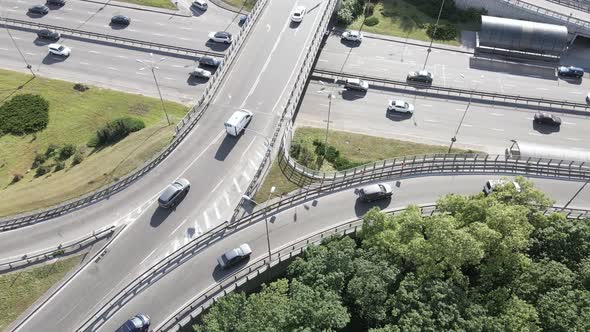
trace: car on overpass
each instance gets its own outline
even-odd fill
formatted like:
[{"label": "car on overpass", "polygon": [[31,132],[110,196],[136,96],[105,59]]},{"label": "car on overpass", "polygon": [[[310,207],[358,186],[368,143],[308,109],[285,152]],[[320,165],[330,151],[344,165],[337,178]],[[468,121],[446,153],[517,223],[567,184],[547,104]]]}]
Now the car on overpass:
[{"label": "car on overpass", "polygon": [[296,6],[291,15],[291,21],[297,23],[303,22],[302,21],[306,12],[306,7],[304,6]]},{"label": "car on overpass", "polygon": [[419,71],[413,71],[408,73],[407,77],[407,81],[413,81],[425,83],[429,83],[429,84],[433,82],[434,75],[430,72],[426,70],[421,70]]},{"label": "car on overpass", "polygon": [[343,40],[353,42],[358,42],[358,43],[362,42],[363,36],[363,34],[359,31],[352,31],[350,30],[343,33],[342,32],[341,39]]},{"label": "car on overpass", "polygon": [[544,112],[540,112],[535,114],[533,119],[534,123],[545,125],[548,125],[558,127],[560,126],[562,122],[560,117],[554,115],[549,113]]},{"label": "car on overpass", "polygon": [[558,75],[563,77],[582,78],[584,74],[584,70],[582,68],[571,66],[559,66],[557,70]]},{"label": "car on overpass", "polygon": [[177,205],[181,200],[188,192],[190,188],[190,182],[186,179],[180,178],[174,182],[167,187],[161,194],[158,200],[159,206],[163,208],[171,208]]},{"label": "car on overpass", "polygon": [[28,10],[29,14],[30,13],[41,15],[45,15],[49,12],[49,8],[47,6],[43,5],[32,5]]},{"label": "car on overpass", "polygon": [[405,113],[413,114],[414,110],[414,105],[407,102],[403,100],[390,100],[388,106],[387,110],[390,112],[394,112]]},{"label": "car on overpass", "polygon": [[48,46],[49,53],[55,55],[66,57],[68,57],[71,53],[71,49],[68,47],[60,44],[54,43],[53,43]]},{"label": "car on overpass", "polygon": [[193,77],[208,79],[210,78],[212,73],[209,71],[202,68],[196,67],[190,72],[190,76]]},{"label": "car on overpass", "polygon": [[54,30],[48,29],[42,29],[37,32],[37,36],[40,38],[53,40],[56,41],[60,39],[61,38],[61,34],[58,32]]},{"label": "car on overpass", "polygon": [[230,250],[224,253],[224,254],[217,258],[218,263],[221,268],[224,269],[234,266],[240,262],[245,260],[249,258],[252,252],[252,251],[249,245],[244,243],[238,247]]},{"label": "car on overpass", "polygon": [[196,0],[192,2],[192,7],[193,7],[202,11],[206,11],[208,8],[208,4],[206,0]]},{"label": "car on overpass", "polygon": [[224,31],[220,31],[213,33],[213,32],[209,34],[209,40],[214,42],[221,43],[231,44],[232,42],[232,34],[228,32]]},{"label": "car on overpass", "polygon": [[198,61],[200,65],[204,65],[213,67],[217,67],[223,63],[223,59],[219,59],[211,56],[202,56]]},{"label": "car on overpass", "polygon": [[391,197],[393,193],[392,189],[390,185],[386,183],[376,183],[378,184],[373,184],[366,186],[362,188],[357,191],[358,199],[364,202],[370,202],[382,199],[387,199]]},{"label": "car on overpass", "polygon": [[138,314],[133,317],[125,322],[123,325],[118,328],[115,332],[148,332],[150,324],[150,319],[148,315],[142,314]]}]

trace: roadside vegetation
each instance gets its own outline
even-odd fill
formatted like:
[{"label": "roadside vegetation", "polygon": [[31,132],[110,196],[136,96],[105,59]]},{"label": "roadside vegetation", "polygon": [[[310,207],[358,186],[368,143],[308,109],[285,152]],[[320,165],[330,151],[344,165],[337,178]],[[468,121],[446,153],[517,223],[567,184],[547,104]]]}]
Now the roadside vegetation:
[{"label": "roadside vegetation", "polygon": [[[0,217],[50,206],[79,196],[114,181],[140,166],[169,143],[174,131],[174,126],[168,126],[158,99],[57,80],[52,80],[4,70],[0,71]],[[176,123],[187,112],[187,107],[176,103],[164,102],[172,123]]]},{"label": "roadside vegetation", "polygon": [[173,10],[178,8],[174,5],[174,1],[168,0],[117,0],[119,1],[140,5],[147,6],[163,8],[167,9],[171,9]]},{"label": "roadside vegetation", "polygon": [[238,9],[242,8],[243,5],[243,10],[250,11],[254,6],[257,1],[258,0],[219,0],[229,4]]},{"label": "roadside vegetation", "polygon": [[[339,131],[329,131],[328,148],[325,150],[325,128],[298,127],[294,134],[290,155],[301,164],[313,169],[326,171],[343,170],[381,160],[404,156],[438,153],[448,153],[448,146],[430,145],[398,140]],[[258,202],[267,201],[271,186],[275,186],[276,190],[273,195],[279,196],[297,189],[297,185],[289,181],[283,174],[279,167],[278,162],[274,162],[267,174],[260,188],[257,192],[254,199]],[[469,150],[453,149],[451,153],[463,153],[474,152]]]},{"label": "roadside vegetation", "polygon": [[[424,0],[385,0],[368,2],[368,0],[343,0],[343,6],[337,13],[338,22],[349,29],[356,30],[363,26],[362,30],[375,33],[425,41],[429,41],[433,35],[435,22],[440,8],[440,1]],[[484,9],[471,8],[467,10],[458,9],[453,0],[447,0],[444,5],[439,25],[436,31],[435,42],[459,46],[460,30],[478,30],[481,22],[480,16],[487,13]]]},{"label": "roadside vegetation", "polygon": [[83,256],[76,256],[57,261],[57,262],[7,274],[0,275],[0,330],[3,330],[23,312],[29,307],[52,286],[63,278],[66,274],[80,263]]},{"label": "roadside vegetation", "polygon": [[410,206],[407,211],[395,216],[383,213],[375,207],[365,215],[362,230],[355,239],[347,237],[329,239],[319,246],[311,246],[288,266],[286,276],[262,287],[260,291],[247,295],[241,292],[232,293],[222,298],[193,327],[194,331],[222,332],[271,331],[356,331],[383,332],[416,331],[545,331],[558,332],[590,330],[590,220],[567,220],[563,214],[553,213],[547,216],[542,212],[553,203],[529,181],[521,177],[516,177],[523,190],[518,193],[512,185],[499,188],[487,197],[481,193],[471,196],[451,194],[440,198],[437,203],[439,213],[432,216],[422,216],[418,208]]}]

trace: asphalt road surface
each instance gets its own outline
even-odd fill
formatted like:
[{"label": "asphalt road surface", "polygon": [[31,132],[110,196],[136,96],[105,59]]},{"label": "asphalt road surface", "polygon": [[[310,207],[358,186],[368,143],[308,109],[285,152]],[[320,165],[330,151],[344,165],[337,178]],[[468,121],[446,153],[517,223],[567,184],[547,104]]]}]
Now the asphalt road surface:
[{"label": "asphalt road surface", "polygon": [[[51,6],[48,14],[41,16],[27,12],[29,7],[41,2],[34,0],[3,0],[0,16],[82,30],[171,45],[199,49],[208,49],[216,51],[223,51],[223,47],[217,44],[207,42],[209,33],[219,31],[226,30],[232,33],[237,33],[239,29],[237,14],[211,4],[208,10],[204,12],[193,10],[193,17],[184,17],[124,8],[113,6],[107,6],[102,9],[103,4],[81,1],[68,1],[63,7]],[[131,17],[131,24],[127,27],[109,24],[113,15],[123,14]]]},{"label": "asphalt road surface", "polygon": [[[156,73],[162,93],[164,99],[191,104],[201,96],[207,81],[203,79],[190,78],[188,74],[195,65],[194,59],[181,57],[171,54],[156,54],[152,56],[144,50],[131,49],[126,46],[111,46],[91,41],[69,40],[64,40],[62,44],[71,48],[71,55],[67,58],[48,54],[48,47],[49,41],[38,38],[35,33],[17,30],[10,30],[12,35],[22,54],[31,65],[34,72],[43,77],[84,83],[112,89],[151,96],[158,98],[158,93],[150,69],[139,70],[147,66],[137,62],[138,59],[144,61],[158,61],[162,58],[166,59],[157,65]],[[0,33],[0,49],[1,67],[26,73],[30,73],[23,59],[11,40],[6,30],[2,29]]]},{"label": "asphalt road surface", "polygon": [[[396,181],[389,182],[394,190],[393,199],[372,203],[361,203],[356,201],[355,187],[309,201],[269,217],[269,229],[271,248],[275,250],[324,229],[329,228],[348,220],[353,220],[361,217],[374,205],[386,210],[406,207],[410,204],[423,204],[434,203],[440,196],[450,193],[467,195],[480,193],[486,180],[499,178],[499,176],[479,175],[465,176],[437,176],[402,179],[397,187]],[[139,312],[149,314],[155,327],[199,294],[223,278],[231,275],[232,270],[226,271],[218,269],[216,258],[227,250],[238,246],[243,243],[248,243],[253,251],[251,258],[252,262],[267,253],[267,244],[265,234],[265,224],[262,220],[238,232],[228,234],[220,240],[209,244],[189,260],[140,292],[135,296],[105,324],[101,331],[112,331],[122,324],[125,320]],[[536,186],[555,199],[558,205],[563,205],[578,190],[582,183],[537,178],[533,179]],[[590,190],[586,189],[571,203],[570,207],[590,207]]]},{"label": "asphalt road surface", "polygon": [[[590,90],[590,78],[588,74],[581,80],[557,78],[555,74],[548,75],[546,71],[526,69],[521,65],[502,66],[484,64],[470,60],[472,53],[457,47],[455,51],[432,48],[426,68],[434,74],[434,85],[448,87],[519,95],[585,103],[585,96]],[[413,45],[399,41],[394,41],[365,37],[360,45],[341,41],[338,33],[332,33],[322,51],[317,64],[317,68],[378,77],[396,80],[405,80],[408,71],[422,70],[427,52],[427,43],[408,41],[419,45]],[[565,57],[565,65],[573,65],[590,68],[590,61],[584,56],[590,49],[588,45],[581,43],[572,48]],[[444,48],[453,48],[451,45]]]},{"label": "asphalt road surface", "polygon": [[[339,130],[410,141],[441,145],[450,145],[450,138],[454,136],[469,102],[438,98],[424,97],[383,90],[371,89],[366,94],[358,92],[343,90],[341,86],[330,85],[326,88],[316,82],[310,82],[296,121],[296,126],[307,126],[325,128],[328,116],[329,103],[328,94],[333,93],[330,116],[330,129]],[[588,116],[554,112],[563,122],[560,129],[534,125],[532,120],[536,110],[486,104],[482,104],[472,101],[466,113],[454,146],[492,153],[503,153],[505,148],[509,146],[511,139],[533,142],[577,150],[587,150],[590,133],[586,128],[590,128],[590,120]],[[387,112],[388,100],[403,100],[415,105],[414,115]]]},{"label": "asphalt road surface", "polygon": [[[301,24],[293,26],[288,19],[294,4],[281,1],[271,1],[254,28],[236,63],[205,115],[177,150],[155,169],[126,190],[90,207],[35,226],[25,228],[22,232],[38,232],[49,238],[58,236],[58,232],[67,228],[86,228],[79,234],[86,234],[88,230],[115,223],[128,223],[127,227],[108,249],[108,253],[97,263],[92,263],[17,330],[22,331],[73,331],[106,300],[121,287],[160,258],[201,233],[230,218],[236,205],[260,163],[266,149],[264,141],[273,131],[296,76],[313,33],[325,6],[324,0],[314,10],[310,10]],[[191,191],[175,210],[160,209],[155,202],[159,192],[170,182],[181,175],[192,183]],[[226,136],[223,122],[238,108],[250,109],[255,115],[245,134],[237,138]],[[316,4],[308,0],[299,2],[311,8]],[[60,226],[43,226],[55,223]]]}]

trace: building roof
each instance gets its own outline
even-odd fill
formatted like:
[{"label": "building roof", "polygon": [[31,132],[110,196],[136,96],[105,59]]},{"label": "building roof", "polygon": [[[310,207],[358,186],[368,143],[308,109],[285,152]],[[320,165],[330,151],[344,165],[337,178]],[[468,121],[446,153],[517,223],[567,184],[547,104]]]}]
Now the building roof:
[{"label": "building roof", "polygon": [[568,40],[568,31],[566,26],[512,19],[482,15],[482,21],[481,30],[479,33],[479,42],[480,46],[527,52],[556,55],[560,54],[565,50]]}]

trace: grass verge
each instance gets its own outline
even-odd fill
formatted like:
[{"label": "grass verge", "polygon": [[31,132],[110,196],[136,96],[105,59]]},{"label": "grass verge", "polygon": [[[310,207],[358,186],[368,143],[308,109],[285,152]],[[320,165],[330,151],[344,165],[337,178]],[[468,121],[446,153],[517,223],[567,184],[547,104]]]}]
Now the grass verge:
[{"label": "grass verge", "polygon": [[[448,147],[435,145],[430,145],[398,140],[352,133],[341,131],[330,131],[329,136],[329,144],[340,151],[340,155],[352,161],[364,164],[386,159],[404,156],[437,153],[448,153]],[[255,196],[254,200],[260,203],[267,200],[271,187],[275,186],[276,190],[272,197],[279,196],[294,190],[299,187],[287,179],[283,174],[279,167],[278,162],[275,161],[271,167]],[[303,143],[309,150],[314,151],[313,141],[317,139],[323,141],[325,137],[325,130],[321,128],[300,127],[295,130],[293,141]],[[328,171],[333,170],[329,163],[325,162],[322,169]],[[462,153],[468,151],[459,149],[453,149],[452,153]]]},{"label": "grass verge", "polygon": [[251,11],[255,4],[257,0],[220,0],[238,9],[242,8],[244,5],[243,10],[250,11]]},{"label": "grass verge", "polygon": [[169,9],[175,10],[177,9],[173,2],[175,1],[165,0],[116,0],[118,1],[130,3],[139,5]]},{"label": "grass verge", "polygon": [[[371,32],[384,35],[388,35],[410,39],[425,41],[430,41],[430,37],[427,35],[425,25],[429,23],[435,24],[436,19],[427,15],[408,2],[401,0],[385,0],[376,4],[372,15],[379,20],[378,24],[373,26],[363,25],[363,31]],[[478,30],[479,24],[455,24],[458,30]],[[347,28],[354,30],[358,30],[362,24],[365,16],[361,15]],[[451,45],[460,45],[459,39],[460,35],[456,40],[435,40],[436,43]],[[446,20],[441,19],[439,24],[452,24]]]},{"label": "grass verge", "polygon": [[3,330],[52,286],[61,279],[73,268],[80,263],[82,256],[76,256],[54,262],[55,263],[32,268],[21,271],[0,276],[0,330]]},{"label": "grass verge", "polygon": [[[36,77],[33,81],[29,75],[4,70],[0,70],[0,100],[7,98],[17,86],[25,84],[17,93],[28,93],[39,94],[49,101],[49,123],[45,130],[32,134],[20,136],[6,135],[0,136],[0,217],[26,211],[47,207],[79,196],[109,183],[137,168],[168,144],[172,137],[174,126],[168,126],[158,99],[93,87],[83,93],[73,89],[73,83]],[[146,128],[132,134],[118,143],[101,149],[90,149],[85,145],[95,134],[96,130],[106,122],[124,116],[129,116],[140,119],[145,123]],[[84,159],[80,164],[72,166],[72,158],[66,160],[64,169],[37,177],[31,167],[36,153],[43,153],[50,144],[64,145],[73,144],[83,153]],[[172,123],[176,122],[186,114],[187,107],[176,103],[164,102]],[[24,177],[16,183],[11,183],[15,173]]]}]

